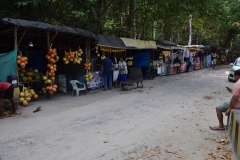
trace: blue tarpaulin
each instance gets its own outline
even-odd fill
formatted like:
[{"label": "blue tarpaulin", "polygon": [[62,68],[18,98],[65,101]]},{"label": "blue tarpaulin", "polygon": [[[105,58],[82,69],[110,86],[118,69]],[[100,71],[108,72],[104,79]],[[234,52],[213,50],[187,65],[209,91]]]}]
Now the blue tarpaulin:
[{"label": "blue tarpaulin", "polygon": [[206,67],[210,67],[211,63],[211,56],[213,55],[209,55],[207,56],[206,57]]},{"label": "blue tarpaulin", "polygon": [[17,50],[13,50],[13,51],[6,53],[1,53],[0,56],[0,81],[5,82],[7,82],[7,76],[12,75],[16,75],[16,66],[17,68],[16,64],[17,54]]}]

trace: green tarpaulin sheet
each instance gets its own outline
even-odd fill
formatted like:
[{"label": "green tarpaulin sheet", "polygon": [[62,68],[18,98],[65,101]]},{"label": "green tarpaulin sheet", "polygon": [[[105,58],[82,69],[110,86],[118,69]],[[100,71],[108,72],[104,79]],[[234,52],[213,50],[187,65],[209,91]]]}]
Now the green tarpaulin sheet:
[{"label": "green tarpaulin sheet", "polygon": [[7,82],[7,76],[12,75],[16,75],[16,62],[17,54],[17,50],[13,50],[13,51],[6,53],[0,53],[0,81],[5,82]]}]

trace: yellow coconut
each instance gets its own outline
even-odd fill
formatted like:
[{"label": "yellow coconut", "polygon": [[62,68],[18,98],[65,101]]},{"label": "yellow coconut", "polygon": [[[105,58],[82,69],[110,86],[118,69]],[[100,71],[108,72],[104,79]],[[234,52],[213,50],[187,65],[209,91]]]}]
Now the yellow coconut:
[{"label": "yellow coconut", "polygon": [[47,80],[47,77],[45,76],[44,75],[43,80]]},{"label": "yellow coconut", "polygon": [[24,105],[22,106],[27,106],[28,104],[29,103],[25,100],[23,100],[22,104]]},{"label": "yellow coconut", "polygon": [[20,95],[20,97],[24,97],[24,92],[21,92]]},{"label": "yellow coconut", "polygon": [[25,98],[25,100],[29,102],[30,100],[31,102],[31,98],[29,97]]},{"label": "yellow coconut", "polygon": [[20,102],[23,102],[24,100],[24,98],[20,98]]},{"label": "yellow coconut", "polygon": [[52,82],[51,81],[49,78],[47,81],[48,84]]},{"label": "yellow coconut", "polygon": [[38,95],[36,94],[34,94],[33,98],[36,99],[38,98]]}]

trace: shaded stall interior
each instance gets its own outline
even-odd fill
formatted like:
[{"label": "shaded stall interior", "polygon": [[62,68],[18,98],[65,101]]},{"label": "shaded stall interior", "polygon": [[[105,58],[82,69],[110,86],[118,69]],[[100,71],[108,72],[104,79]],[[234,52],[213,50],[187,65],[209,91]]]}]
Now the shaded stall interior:
[{"label": "shaded stall interior", "polygon": [[[56,63],[57,67],[56,75],[64,74],[71,79],[75,79],[79,77],[83,77],[85,73],[84,66],[85,61],[90,59],[90,48],[95,46],[95,35],[90,31],[77,28],[73,28],[64,26],[59,26],[38,22],[29,21],[17,19],[3,18],[0,21],[0,53],[12,51],[14,49],[18,49],[18,53],[22,53],[23,55],[28,57],[28,64],[26,65],[26,69],[32,68],[33,69],[38,69],[39,72],[45,73],[47,69],[47,60],[45,57],[50,46],[57,49],[57,54],[59,57],[59,61]],[[63,61],[63,57],[65,56],[65,51],[73,51],[78,50],[79,46],[83,52],[81,64],[74,64],[70,63],[66,65]],[[84,81],[84,78],[81,78],[81,81]]]},{"label": "shaded stall interior", "polygon": [[98,34],[97,36],[96,34],[97,44],[96,42],[97,50],[96,48],[94,52],[91,52],[91,56],[94,61],[93,66],[95,71],[99,71],[100,70],[101,60],[102,60],[101,58],[102,56],[106,56],[112,60],[114,64],[118,64],[119,60],[119,58],[123,56],[124,58],[126,55],[126,47],[122,40],[118,37],[109,36]]},{"label": "shaded stall interior", "polygon": [[142,68],[143,78],[146,79],[151,79],[152,77],[152,73],[153,73],[151,69],[153,61],[153,58],[154,50],[157,49],[155,41],[151,41],[137,40],[129,38],[121,38],[124,43],[128,49],[127,48],[126,56],[129,57],[133,57],[132,64],[133,65],[129,67],[140,67]]}]

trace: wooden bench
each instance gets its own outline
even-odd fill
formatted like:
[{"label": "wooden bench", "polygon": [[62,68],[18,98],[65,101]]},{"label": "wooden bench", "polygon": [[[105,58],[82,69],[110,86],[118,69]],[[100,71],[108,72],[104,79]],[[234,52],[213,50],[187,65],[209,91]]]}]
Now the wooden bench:
[{"label": "wooden bench", "polygon": [[[143,88],[143,82],[142,84],[143,78],[143,76],[141,67],[132,67],[128,69],[128,73],[129,79],[128,78],[126,82],[121,82],[121,87],[122,91],[127,91],[129,90],[128,86],[132,86],[135,83],[137,83],[137,88]],[[141,86],[139,86],[139,83],[141,83]]]}]

